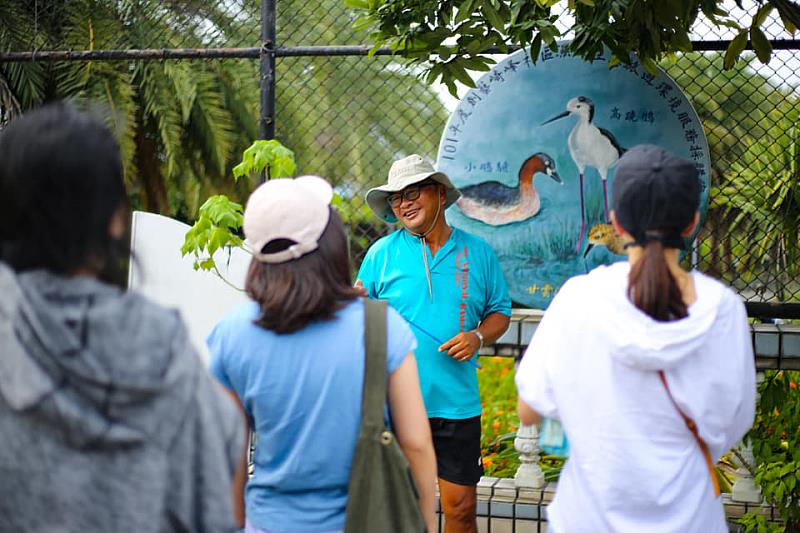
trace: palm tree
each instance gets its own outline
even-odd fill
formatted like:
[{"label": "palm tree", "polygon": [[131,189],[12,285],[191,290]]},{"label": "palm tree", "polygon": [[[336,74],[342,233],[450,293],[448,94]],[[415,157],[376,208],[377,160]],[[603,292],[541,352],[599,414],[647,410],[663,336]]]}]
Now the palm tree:
[{"label": "palm tree", "polygon": [[778,87],[772,81],[752,70],[753,56],[740,61],[730,70],[723,70],[723,55],[719,53],[694,53],[683,55],[674,62],[664,61],[661,65],[689,97],[703,124],[709,143],[712,164],[711,177],[712,190],[705,224],[699,236],[701,268],[717,276],[725,277],[730,281],[736,280],[745,264],[737,252],[743,248],[753,250],[755,236],[735,230],[734,224],[743,212],[725,197],[732,191],[731,186],[738,181],[737,177],[753,160],[745,155],[753,150],[752,145],[765,137],[786,110],[797,106],[798,102],[790,90]]},{"label": "palm tree", "polygon": [[[109,122],[120,140],[129,185],[135,207],[193,219],[202,198],[221,191],[241,201],[253,185],[245,180],[236,186],[229,178],[231,166],[239,160],[239,154],[257,135],[259,76],[257,60],[211,61],[24,62],[0,64],[0,121],[51,99],[72,98],[111,110]],[[364,245],[385,228],[372,222],[360,199],[363,189],[382,180],[393,158],[417,151],[433,158],[447,114],[433,90],[391,58],[308,58],[280,58],[277,68],[277,138],[296,152],[300,172],[321,174],[334,182],[342,196],[355,202],[351,210],[357,241]],[[259,28],[259,1],[233,0],[224,3],[193,0],[54,0],[37,12],[28,0],[0,0],[0,50],[62,49],[119,49],[256,45]],[[351,44],[362,39],[354,33],[346,7],[337,0],[317,2],[282,0],[278,2],[279,44]]]},{"label": "palm tree", "polygon": [[716,191],[720,208],[733,215],[730,234],[739,238],[736,250],[744,272],[761,278],[758,288],[783,301],[793,292],[798,292],[797,277],[800,272],[800,165],[800,112],[795,102],[779,106],[770,114],[771,123],[762,135],[748,143],[742,156],[731,165],[725,184]]},{"label": "palm tree", "polygon": [[[135,207],[185,217],[194,217],[201,199],[211,190],[234,189],[233,181],[228,178],[234,154],[247,146],[256,135],[256,117],[257,87],[250,91],[243,88],[245,80],[255,79],[253,62],[119,61],[89,61],[53,63],[22,62],[0,64],[0,101],[5,119],[50,100],[68,98],[84,105],[102,108],[120,143],[128,183]],[[188,10],[187,3],[140,0],[99,1],[95,0],[60,0],[49,2],[46,10],[35,10],[35,6],[24,0],[0,0],[0,48],[8,50],[51,49],[84,50],[193,47],[210,46],[204,36],[187,30],[191,18],[201,19],[219,31],[211,32],[214,44],[224,46],[227,37],[223,29],[235,26],[234,16],[209,10]],[[247,183],[241,183],[242,194],[246,193]]]}]

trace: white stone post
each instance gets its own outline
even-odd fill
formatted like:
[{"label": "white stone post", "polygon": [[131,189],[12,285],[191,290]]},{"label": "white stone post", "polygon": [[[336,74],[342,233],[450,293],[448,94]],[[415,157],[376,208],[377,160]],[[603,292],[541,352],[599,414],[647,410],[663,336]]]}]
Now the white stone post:
[{"label": "white stone post", "polygon": [[538,463],[540,456],[538,428],[534,425],[528,426],[524,425],[520,425],[514,443],[515,448],[519,453],[521,464],[514,477],[516,486],[523,488],[540,488],[544,486],[544,475]]},{"label": "white stone post", "polygon": [[756,484],[750,470],[755,467],[755,459],[753,455],[750,441],[740,443],[734,451],[735,462],[738,467],[736,471],[736,480],[733,485],[732,490],[731,499],[735,501],[753,503],[758,503],[762,502],[760,487]]}]

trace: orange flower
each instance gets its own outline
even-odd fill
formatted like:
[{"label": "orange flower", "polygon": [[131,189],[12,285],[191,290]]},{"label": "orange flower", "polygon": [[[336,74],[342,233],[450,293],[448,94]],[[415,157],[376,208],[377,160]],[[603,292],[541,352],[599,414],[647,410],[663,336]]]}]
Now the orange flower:
[{"label": "orange flower", "polygon": [[488,467],[492,466],[493,462],[493,459],[490,457],[486,457],[488,458],[483,458],[483,463],[484,467]]},{"label": "orange flower", "polygon": [[797,384],[794,382],[789,381],[789,387],[792,389],[797,389]]},{"label": "orange flower", "polygon": [[499,432],[500,425],[500,421],[499,420],[495,420],[492,424],[492,427],[495,433]]}]

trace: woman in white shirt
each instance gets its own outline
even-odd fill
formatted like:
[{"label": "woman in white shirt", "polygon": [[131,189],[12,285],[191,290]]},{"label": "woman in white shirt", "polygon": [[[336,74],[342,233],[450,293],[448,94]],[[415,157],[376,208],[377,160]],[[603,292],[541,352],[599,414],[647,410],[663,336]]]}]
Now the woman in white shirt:
[{"label": "woman in white shirt", "polygon": [[542,416],[560,420],[569,439],[570,453],[548,512],[550,532],[727,532],[723,507],[712,465],[742,437],[752,424],[755,404],[754,361],[744,305],[732,291],[698,271],[687,272],[678,264],[685,237],[692,234],[699,220],[700,183],[694,165],[655,146],[642,145],[629,150],[618,163],[613,190],[612,225],[627,243],[629,261],[599,268],[567,281],[547,310],[518,369],[519,413],[523,424],[539,423]]}]

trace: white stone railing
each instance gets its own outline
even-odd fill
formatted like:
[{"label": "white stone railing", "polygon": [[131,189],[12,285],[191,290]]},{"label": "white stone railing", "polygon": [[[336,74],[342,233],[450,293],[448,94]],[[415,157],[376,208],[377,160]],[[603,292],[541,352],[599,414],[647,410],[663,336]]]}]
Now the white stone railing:
[{"label": "white stone railing", "polygon": [[[775,324],[755,324],[750,327],[756,357],[755,363],[758,370],[773,369],[800,370],[800,326],[790,326]],[[492,345],[484,347],[480,352],[480,356],[498,356],[513,357],[519,361],[544,313],[538,310],[514,309],[509,329]],[[520,466],[515,476],[514,481],[516,488],[541,489],[545,484],[543,475],[538,463],[540,451],[537,427],[520,425],[514,443],[516,449],[520,455]],[[751,475],[754,460],[748,443],[743,443],[737,447],[735,455],[738,467],[737,476],[731,497],[732,501],[755,503],[761,502],[760,492]],[[763,374],[759,372],[759,379],[763,379]]]}]

